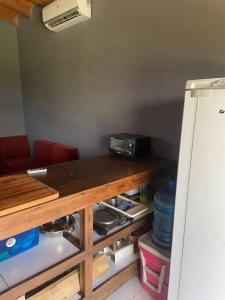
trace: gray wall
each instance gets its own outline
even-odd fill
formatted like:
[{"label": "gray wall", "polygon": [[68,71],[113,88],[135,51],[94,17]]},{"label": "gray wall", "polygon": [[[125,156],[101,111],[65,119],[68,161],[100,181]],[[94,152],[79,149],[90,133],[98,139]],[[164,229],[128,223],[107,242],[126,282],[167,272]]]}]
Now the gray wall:
[{"label": "gray wall", "polygon": [[6,23],[7,22],[0,21],[0,136],[24,134],[24,126],[23,107],[21,89],[20,74],[19,69],[18,50],[17,35],[17,31],[16,27]]},{"label": "gray wall", "polygon": [[107,152],[106,138],[109,134],[119,132],[135,132],[149,135],[155,138],[154,146],[159,153],[173,158],[177,157],[181,125],[184,90],[186,80],[198,78],[225,76],[225,19],[221,1],[201,0],[167,0],[93,0],[93,19],[58,33],[47,31],[42,25],[40,11],[36,10],[33,21],[23,19],[19,32],[19,46],[25,113],[26,130],[32,139],[43,138],[62,142],[79,147],[83,157]]}]

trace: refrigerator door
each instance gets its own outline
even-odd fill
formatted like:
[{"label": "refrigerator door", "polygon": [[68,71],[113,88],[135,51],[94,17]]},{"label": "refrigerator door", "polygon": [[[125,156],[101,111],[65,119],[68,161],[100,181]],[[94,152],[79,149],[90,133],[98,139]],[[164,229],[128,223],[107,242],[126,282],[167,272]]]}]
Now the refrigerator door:
[{"label": "refrigerator door", "polygon": [[198,97],[195,126],[188,193],[187,199],[186,222],[184,236],[184,244],[179,293],[179,300],[225,300],[225,197],[225,101],[225,97]]},{"label": "refrigerator door", "polygon": [[177,182],[176,198],[175,207],[174,223],[173,232],[173,238],[171,258],[171,262],[170,275],[169,285],[168,300],[178,300],[178,294],[179,288],[181,267],[182,261],[183,245],[183,241],[185,226],[186,210],[188,190],[190,169],[191,164],[192,150],[193,141],[194,135],[195,121],[197,108],[197,97],[193,97],[191,91],[186,91],[185,96],[185,102],[183,114],[182,131],[180,147],[179,162]]}]

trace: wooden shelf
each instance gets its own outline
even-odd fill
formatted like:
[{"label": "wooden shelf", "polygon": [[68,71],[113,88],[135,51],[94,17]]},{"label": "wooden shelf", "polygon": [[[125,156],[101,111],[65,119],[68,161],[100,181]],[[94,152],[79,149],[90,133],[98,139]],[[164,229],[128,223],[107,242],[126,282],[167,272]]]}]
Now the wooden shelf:
[{"label": "wooden shelf", "polygon": [[[108,232],[106,236],[105,236],[98,234],[94,229],[93,234],[93,243],[95,244],[105,239],[109,236],[118,231],[119,231],[128,226],[131,225],[131,222],[127,222],[126,224],[119,226],[118,226],[114,228],[109,232]],[[76,224],[75,228],[71,233],[71,235],[75,237],[76,239],[80,239],[80,217],[79,213],[77,213],[73,215],[75,219],[75,224]]]},{"label": "wooden shelf", "polygon": [[[2,288],[0,292],[4,290],[8,287],[12,287],[46,270],[52,266],[56,265],[61,262],[72,256],[74,256],[80,252],[80,249],[76,247],[64,237],[50,238],[40,234],[40,240],[39,245],[25,252],[10,259],[0,263],[0,275],[4,280],[2,283]],[[142,226],[146,221],[143,219],[138,221],[133,224],[128,224],[115,228],[111,234],[103,237],[98,234],[94,231],[93,236],[96,243],[92,251],[93,254],[104,247],[108,246],[118,239],[118,234],[121,238],[128,232],[134,231],[134,229],[142,227]],[[75,231],[70,233],[78,238],[79,236],[79,232]],[[4,282],[8,284],[4,286]],[[117,234],[115,237],[115,233]],[[100,242],[98,243],[98,239]]]},{"label": "wooden shelf", "polygon": [[[2,291],[2,299],[11,299],[12,295],[17,297],[22,294],[28,291],[36,288],[47,281],[46,278],[50,280],[83,261],[87,255],[94,255],[97,251],[102,249],[107,246],[111,245],[112,243],[137,229],[142,228],[146,224],[146,216],[132,224],[118,227],[116,232],[104,237],[100,236],[96,233],[92,235],[102,239],[94,244],[93,248],[86,253],[81,251],[71,243],[62,237],[56,238],[48,238],[41,234],[40,239],[40,244],[32,249],[6,261],[0,263],[0,273],[7,283],[8,285],[7,289],[0,291],[0,300]],[[120,271],[122,266],[126,266],[133,261],[132,256],[130,261],[128,258],[128,264],[124,261],[121,265],[115,268],[113,274],[115,270]],[[78,233],[76,232],[75,236],[77,237]],[[134,256],[134,261],[136,256]]]},{"label": "wooden shelf", "polygon": [[5,281],[9,287],[11,287],[41,272],[71,256],[79,252],[80,250],[74,246],[63,237],[53,238],[48,238],[40,234],[40,241],[39,245],[21,254],[10,259],[0,263],[0,274]]},{"label": "wooden shelf", "polygon": [[137,260],[138,260],[139,257],[140,256],[134,253],[134,254],[122,259],[117,263],[115,264],[107,255],[107,259],[109,264],[109,271],[93,282],[93,288],[95,289],[99,286],[101,285],[116,274],[120,272],[127,267]]},{"label": "wooden shelf", "polygon": [[[54,200],[31,207],[0,217],[0,240],[7,238],[19,233],[74,212],[80,211],[80,236],[81,250],[65,239],[52,239],[41,236],[40,245],[23,254],[4,262],[0,263],[0,272],[4,281],[0,279],[0,300],[12,300],[46,283],[79,264],[80,268],[81,291],[86,300],[99,300],[105,298],[138,272],[138,265],[136,259],[124,262],[122,270],[119,266],[114,266],[109,274],[104,276],[93,284],[92,277],[92,260],[95,253],[131,232],[147,226],[149,217],[145,217],[132,224],[118,228],[104,237],[98,235],[93,232],[93,204],[110,198],[117,195],[146,184],[150,182],[161,174],[165,174],[171,166],[170,162],[163,160],[131,160],[113,157],[109,155],[85,160],[75,161],[49,167],[47,174],[34,177],[59,192],[59,198]],[[8,282],[8,287],[6,288],[4,280]]]},{"label": "wooden shelf", "polygon": [[138,262],[136,259],[136,261],[132,263],[123,269],[118,273],[117,273],[95,289],[94,289],[93,293],[89,298],[89,299],[94,300],[102,300],[106,298],[107,296],[111,294],[120,287],[126,282],[133,277],[138,274]]},{"label": "wooden shelf", "polygon": [[[116,264],[107,256],[107,260],[109,264],[109,271],[107,272],[103,275],[93,282],[93,289],[96,290],[102,286],[109,280],[114,277],[115,277],[116,274],[120,274],[123,273],[124,270],[135,262],[139,259],[139,255],[138,255],[134,253],[134,254],[122,259]],[[79,294],[75,294],[70,300],[77,300],[81,299],[81,296]]]},{"label": "wooden shelf", "polygon": [[[99,245],[101,248],[101,244],[108,245],[108,243],[113,242],[112,240],[112,236],[115,236],[115,239],[118,240],[118,235],[122,237],[126,234],[127,230],[129,234],[131,232],[137,229],[136,228],[136,227],[140,228],[141,226],[140,224],[146,223],[146,216],[145,216],[134,222],[129,221],[126,223],[122,225],[117,226],[111,230],[105,235],[102,235],[98,234],[94,229],[93,232],[93,243],[95,247],[93,248],[99,248]],[[80,238],[80,218],[79,213],[77,213],[73,215],[75,219],[75,224],[76,224],[75,228],[71,233],[71,235],[75,237],[75,239],[79,240]],[[153,209],[151,205],[151,211],[150,209],[149,213],[153,213]]]}]

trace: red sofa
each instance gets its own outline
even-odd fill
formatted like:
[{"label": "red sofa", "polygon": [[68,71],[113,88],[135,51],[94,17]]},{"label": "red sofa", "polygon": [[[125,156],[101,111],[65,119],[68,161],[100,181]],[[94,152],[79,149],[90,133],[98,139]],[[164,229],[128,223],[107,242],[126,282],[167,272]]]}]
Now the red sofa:
[{"label": "red sofa", "polygon": [[39,140],[35,142],[34,157],[32,158],[30,154],[30,150],[27,136],[22,136],[0,137],[0,173],[2,174],[26,170],[28,169],[41,167],[53,164],[55,164],[78,159],[78,149],[70,147],[65,145],[52,142],[44,140]]}]

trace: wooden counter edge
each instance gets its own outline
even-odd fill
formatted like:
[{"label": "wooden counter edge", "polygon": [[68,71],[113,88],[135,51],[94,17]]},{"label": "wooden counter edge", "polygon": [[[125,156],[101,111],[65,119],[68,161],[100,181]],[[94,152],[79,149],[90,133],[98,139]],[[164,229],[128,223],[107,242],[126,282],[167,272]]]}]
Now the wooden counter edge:
[{"label": "wooden counter edge", "polygon": [[[150,170],[132,175],[127,177],[116,180],[101,186],[96,187],[76,194],[60,198],[20,211],[1,217],[0,218],[0,241],[14,235],[25,231],[41,225],[56,219],[83,209],[96,203],[107,199],[150,182],[155,175],[155,173]],[[14,224],[16,219],[16,227],[11,225]]]}]

